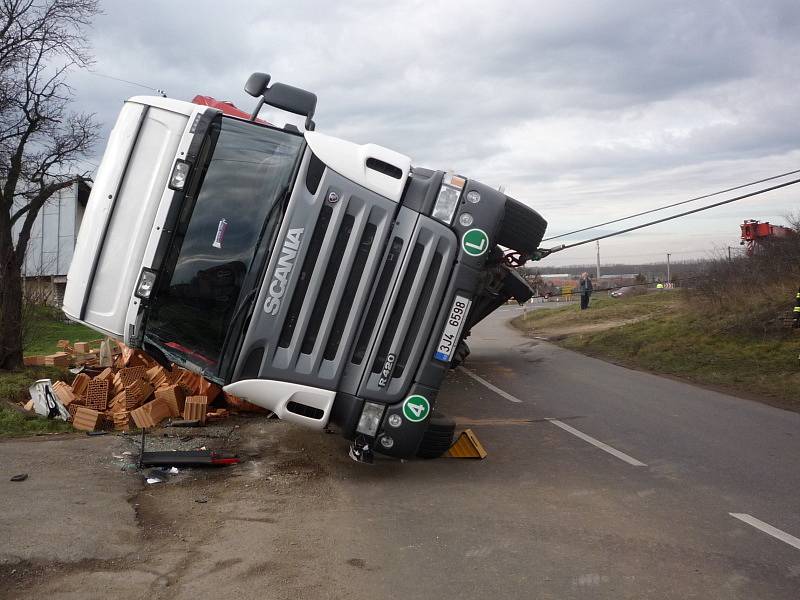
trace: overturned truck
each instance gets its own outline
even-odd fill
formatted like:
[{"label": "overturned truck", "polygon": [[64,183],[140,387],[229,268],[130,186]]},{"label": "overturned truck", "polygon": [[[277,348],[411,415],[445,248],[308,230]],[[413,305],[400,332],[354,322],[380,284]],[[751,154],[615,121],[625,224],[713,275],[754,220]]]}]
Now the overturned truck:
[{"label": "overturned truck", "polygon": [[[533,292],[515,269],[535,253],[547,224],[535,211],[496,190],[461,175],[411,166],[411,158],[377,145],[359,145],[314,131],[315,95],[255,73],[244,89],[260,100],[250,119],[235,117],[218,108],[158,97],[135,97],[124,103],[99,167],[75,249],[63,306],[68,317],[144,350],[164,365],[177,364],[223,386],[226,391],[275,412],[282,419],[319,429],[334,423],[345,437],[354,441],[350,453],[363,460],[373,450],[396,457],[438,456],[451,444],[454,423],[434,411],[436,396],[446,372],[469,352],[464,340],[472,326],[512,298],[523,303]],[[256,118],[264,104],[306,117],[303,130],[291,124],[278,128]]]}]

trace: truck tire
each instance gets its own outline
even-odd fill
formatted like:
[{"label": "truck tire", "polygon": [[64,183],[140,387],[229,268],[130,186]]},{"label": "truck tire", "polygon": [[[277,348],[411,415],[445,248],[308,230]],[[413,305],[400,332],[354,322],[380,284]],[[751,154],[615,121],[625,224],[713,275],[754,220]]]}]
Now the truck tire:
[{"label": "truck tire", "polygon": [[449,368],[452,370],[457,369],[458,366],[462,365],[470,353],[470,349],[466,341],[462,339],[457,346],[453,354]]},{"label": "truck tire", "polygon": [[417,457],[428,459],[441,457],[449,449],[453,442],[456,423],[453,419],[440,414],[437,414],[432,416],[417,452]]},{"label": "truck tire", "polygon": [[524,254],[531,255],[538,249],[547,228],[547,221],[540,216],[535,210],[511,198],[506,197],[505,215],[496,240],[497,244]]}]

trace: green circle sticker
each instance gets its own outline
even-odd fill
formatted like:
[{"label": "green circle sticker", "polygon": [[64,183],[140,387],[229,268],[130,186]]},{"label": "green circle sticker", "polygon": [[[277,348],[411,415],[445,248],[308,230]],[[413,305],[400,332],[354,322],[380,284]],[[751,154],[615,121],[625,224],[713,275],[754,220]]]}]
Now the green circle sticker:
[{"label": "green circle sticker", "polygon": [[427,417],[430,411],[430,405],[427,399],[420,395],[411,395],[404,401],[403,408],[403,413],[406,419],[412,422],[421,422]]},{"label": "green circle sticker", "polygon": [[477,228],[473,228],[465,232],[462,237],[462,247],[465,253],[471,256],[476,257],[483,255],[488,249],[489,242],[487,234],[481,229]]}]

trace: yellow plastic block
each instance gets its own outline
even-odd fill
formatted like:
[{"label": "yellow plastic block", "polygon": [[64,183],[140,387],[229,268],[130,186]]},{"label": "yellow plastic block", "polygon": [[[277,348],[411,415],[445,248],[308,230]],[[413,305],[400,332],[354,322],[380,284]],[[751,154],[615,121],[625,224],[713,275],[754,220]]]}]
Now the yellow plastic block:
[{"label": "yellow plastic block", "polygon": [[471,429],[467,429],[462,432],[457,440],[449,449],[445,456],[456,458],[475,458],[482,459],[487,456],[487,452],[479,441],[477,437]]}]

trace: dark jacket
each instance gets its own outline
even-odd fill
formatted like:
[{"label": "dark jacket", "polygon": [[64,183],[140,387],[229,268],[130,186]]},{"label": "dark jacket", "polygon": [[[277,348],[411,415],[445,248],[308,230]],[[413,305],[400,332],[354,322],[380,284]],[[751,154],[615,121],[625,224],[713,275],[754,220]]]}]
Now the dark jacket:
[{"label": "dark jacket", "polygon": [[581,295],[585,294],[589,295],[593,292],[593,287],[590,277],[585,279],[581,279],[579,283],[579,289]]}]

